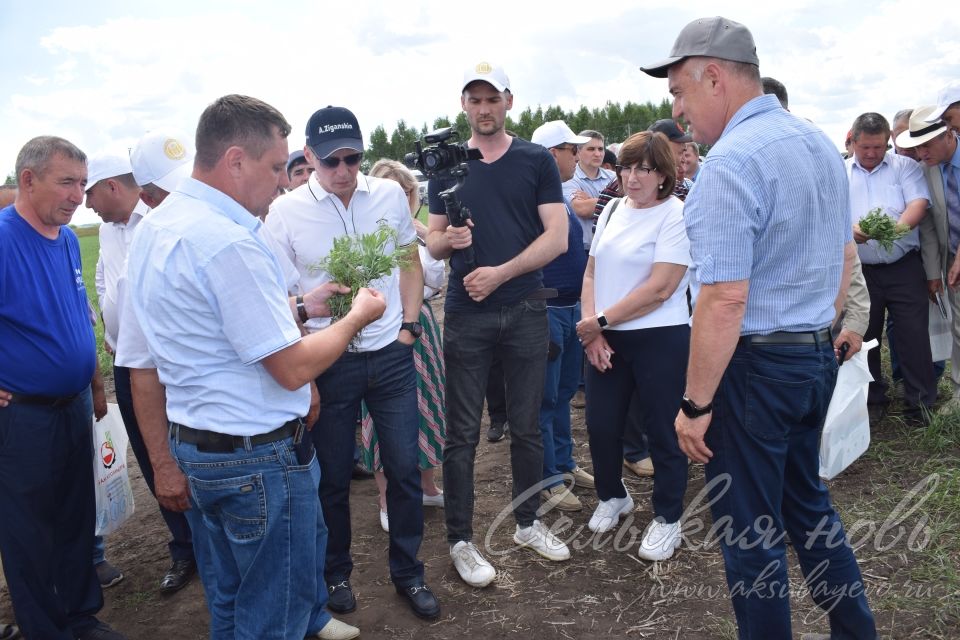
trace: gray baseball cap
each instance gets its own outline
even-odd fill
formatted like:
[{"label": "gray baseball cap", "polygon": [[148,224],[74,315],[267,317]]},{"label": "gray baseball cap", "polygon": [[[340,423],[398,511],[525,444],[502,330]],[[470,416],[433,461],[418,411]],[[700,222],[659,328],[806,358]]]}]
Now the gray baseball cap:
[{"label": "gray baseball cap", "polygon": [[685,26],[678,36],[667,59],[639,68],[652,77],[666,78],[669,67],[691,56],[709,57],[752,64],[759,66],[755,43],[751,33],[744,25],[722,17],[699,18]]}]

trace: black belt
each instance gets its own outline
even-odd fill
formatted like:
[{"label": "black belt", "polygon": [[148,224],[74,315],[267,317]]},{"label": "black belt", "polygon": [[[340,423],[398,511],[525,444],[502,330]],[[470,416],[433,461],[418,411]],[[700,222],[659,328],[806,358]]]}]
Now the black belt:
[{"label": "black belt", "polygon": [[303,419],[295,419],[270,432],[251,436],[239,436],[204,430],[199,430],[174,422],[170,422],[170,437],[197,446],[198,450],[205,452],[219,452],[226,453],[247,448],[247,442],[252,446],[275,442],[295,435],[295,442],[299,443],[302,436]]},{"label": "black belt", "polygon": [[811,345],[825,343],[829,344],[832,343],[831,334],[828,327],[817,331],[801,332],[775,332],[764,335],[746,335],[739,337],[738,346],[748,346],[752,344],[800,345]]},{"label": "black belt", "polygon": [[55,408],[62,408],[71,404],[80,394],[75,394],[67,396],[51,396],[11,393],[10,402],[28,405],[41,406],[45,406]]},{"label": "black belt", "polygon": [[556,298],[558,295],[558,290],[554,288],[541,288],[534,291],[525,298],[528,300],[544,300]]}]

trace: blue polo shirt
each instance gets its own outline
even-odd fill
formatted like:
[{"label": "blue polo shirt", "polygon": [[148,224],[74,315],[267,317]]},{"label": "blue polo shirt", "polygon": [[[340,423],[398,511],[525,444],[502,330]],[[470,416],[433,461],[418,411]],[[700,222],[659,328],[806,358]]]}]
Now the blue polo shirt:
[{"label": "blue polo shirt", "polygon": [[749,291],[741,334],[766,334],[776,331],[813,331],[830,325],[843,267],[843,247],[853,238],[849,215],[848,184],[843,161],[825,134],[816,126],[783,110],[775,96],[763,95],[749,101],[736,112],[705,159],[696,184],[685,202],[684,216],[696,278],[703,285],[749,279]]},{"label": "blue polo shirt", "polygon": [[63,396],[79,393],[89,385],[95,368],[96,346],[82,274],[81,255],[77,237],[69,227],[62,226],[57,239],[51,240],[39,234],[11,205],[0,211],[0,388],[21,394]]}]

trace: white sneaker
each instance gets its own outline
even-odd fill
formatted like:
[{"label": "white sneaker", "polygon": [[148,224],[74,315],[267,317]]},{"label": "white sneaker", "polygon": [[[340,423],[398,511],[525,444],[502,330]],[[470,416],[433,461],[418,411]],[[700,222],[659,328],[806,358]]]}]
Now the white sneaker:
[{"label": "white sneaker", "polygon": [[637,553],[640,558],[652,561],[661,561],[669,559],[674,553],[675,549],[680,546],[682,538],[680,522],[667,524],[658,519],[654,519],[645,531]]},{"label": "white sneaker", "polygon": [[570,558],[570,549],[545,526],[539,520],[535,520],[531,526],[522,528],[518,525],[513,538],[514,542],[520,546],[527,547],[551,561],[564,561]]},{"label": "white sneaker", "polygon": [[389,533],[389,523],[388,512],[380,509],[379,514],[380,525],[383,531]]},{"label": "white sneaker", "polygon": [[635,506],[632,498],[628,492],[626,496],[622,498],[612,498],[599,503],[588,523],[588,527],[591,531],[601,533],[611,530],[619,523],[619,519],[627,515],[633,511]]},{"label": "white sneaker", "polygon": [[323,640],[351,640],[360,636],[360,629],[332,617],[330,620],[322,629],[311,636]]},{"label": "white sneaker", "polygon": [[490,563],[486,561],[472,542],[464,541],[458,541],[450,550],[450,554],[459,575],[469,585],[475,587],[484,587],[491,583],[496,576],[496,572]]}]

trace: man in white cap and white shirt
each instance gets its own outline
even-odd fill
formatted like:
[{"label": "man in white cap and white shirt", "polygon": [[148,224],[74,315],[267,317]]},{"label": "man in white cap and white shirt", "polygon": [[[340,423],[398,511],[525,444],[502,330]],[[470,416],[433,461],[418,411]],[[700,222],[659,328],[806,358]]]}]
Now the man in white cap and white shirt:
[{"label": "man in white cap and white shirt", "polygon": [[[116,351],[121,323],[120,293],[121,283],[126,281],[127,256],[135,228],[150,209],[141,198],[141,189],[136,181],[130,159],[126,155],[102,154],[90,158],[86,198],[86,206],[96,211],[103,221],[100,227],[100,251],[96,274],[96,285],[104,326],[104,341],[112,354]],[[168,546],[172,562],[171,566],[160,580],[160,592],[170,594],[185,586],[196,569],[190,528],[183,513],[169,510],[161,504],[160,512],[172,536]],[[153,466],[137,420],[131,383],[131,369],[115,361],[114,374],[116,398],[133,451],[149,489],[155,495]],[[138,152],[138,158],[142,160],[144,156]]]},{"label": "man in white cap and white shirt", "polygon": [[497,573],[473,542],[474,464],[484,397],[491,363],[498,358],[503,367],[511,438],[511,462],[516,529],[513,541],[555,562],[570,559],[569,548],[538,519],[542,473],[543,445],[538,423],[546,364],[543,349],[549,338],[541,268],[567,250],[568,220],[557,163],[545,148],[508,135],[503,127],[514,100],[508,77],[502,67],[482,61],[466,69],[461,84],[461,106],[472,130],[467,145],[481,151],[482,159],[468,161],[469,175],[456,194],[472,214],[472,226],[450,226],[440,191],[453,186],[454,180],[432,179],[429,185],[429,223],[428,248],[435,259],[450,259],[450,274],[445,308],[444,349],[447,377],[447,439],[444,451],[444,481],[447,536],[451,557],[461,578],[470,586],[481,587],[493,581]]},{"label": "man in white cap and white shirt", "polygon": [[930,123],[935,123],[941,119],[955,133],[960,132],[960,80],[954,80],[942,88],[939,94],[936,107],[927,114],[925,122]]},{"label": "man in white cap and white shirt", "polygon": [[[897,147],[914,149],[922,165],[930,197],[930,209],[920,228],[921,253],[930,296],[934,299],[937,294],[944,294],[944,279],[948,285],[945,292],[953,311],[952,329],[953,341],[951,361],[960,364],[960,295],[955,288],[960,284],[960,262],[956,259],[960,237],[960,147],[957,133],[940,120],[930,122],[933,113],[948,113],[939,107],[926,106],[914,109],[907,129],[896,138]],[[960,367],[952,367],[953,397],[946,410],[960,409]]]},{"label": "man in white cap and white shirt", "polygon": [[[557,290],[557,297],[546,300],[550,339],[547,357],[547,365],[539,417],[544,450],[543,469],[542,509],[555,508],[566,511],[578,511],[582,509],[580,501],[564,483],[562,474],[572,473],[575,487],[594,488],[593,476],[578,467],[572,455],[573,447],[570,416],[570,402],[577,390],[583,361],[583,350],[577,336],[576,325],[581,318],[580,295],[587,258],[582,250],[583,230],[571,205],[567,204],[568,226],[567,251],[543,267],[543,286]],[[531,142],[547,148],[556,162],[562,182],[571,179],[578,165],[579,146],[591,142],[594,138],[576,135],[564,121],[557,120],[544,123],[532,133]]]},{"label": "man in white cap and white shirt", "polygon": [[190,175],[193,156],[192,147],[186,137],[172,132],[161,130],[156,130],[146,133],[131,151],[131,162],[135,179],[142,190],[141,198],[150,208],[155,208],[165,199],[166,195],[173,191],[181,179]]}]

